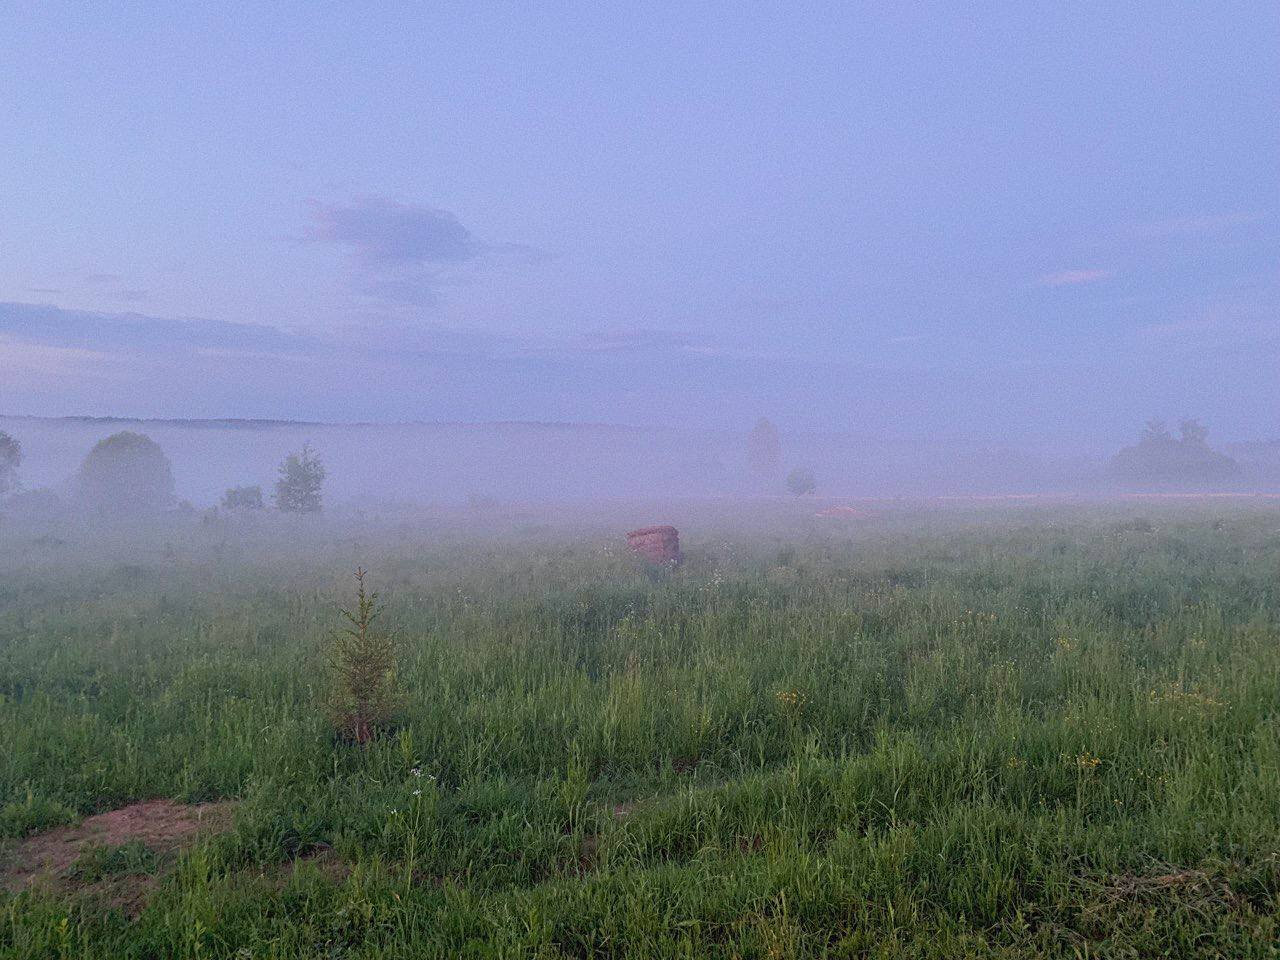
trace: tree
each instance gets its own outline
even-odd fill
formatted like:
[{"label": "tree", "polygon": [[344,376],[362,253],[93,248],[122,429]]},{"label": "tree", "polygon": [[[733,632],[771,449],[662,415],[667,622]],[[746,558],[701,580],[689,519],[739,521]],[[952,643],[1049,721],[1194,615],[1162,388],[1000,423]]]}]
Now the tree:
[{"label": "tree", "polygon": [[251,486],[240,486],[227,489],[223,496],[221,503],[222,507],[229,510],[238,509],[263,509],[264,505],[261,487],[257,485]]},{"label": "tree", "polygon": [[80,497],[87,506],[103,512],[120,513],[144,513],[158,511],[171,505],[174,493],[174,483],[170,463],[160,446],[147,436],[138,433],[123,431],[107,437],[97,443],[85,457],[77,476]]},{"label": "tree", "polygon": [[299,453],[289,454],[280,465],[273,498],[278,509],[283,512],[312,513],[321,511],[321,490],[326,473],[323,463],[306,442]]},{"label": "tree", "polygon": [[1140,442],[1119,451],[1111,460],[1111,471],[1116,476],[1130,482],[1166,484],[1222,484],[1236,480],[1243,474],[1239,464],[1233,459],[1210,448],[1207,443],[1208,430],[1198,421],[1188,418],[1180,423],[1180,438],[1175,438],[1160,420],[1147,422]]},{"label": "tree", "polygon": [[761,476],[772,476],[777,473],[781,460],[781,445],[777,429],[769,420],[762,418],[757,422],[747,438],[747,461],[752,472]]},{"label": "tree", "polygon": [[816,481],[811,471],[799,467],[792,470],[786,478],[787,489],[794,495],[799,496],[812,493],[816,490]]},{"label": "tree", "polygon": [[398,642],[394,635],[374,628],[373,624],[381,612],[378,594],[365,592],[365,570],[357,569],[355,576],[357,588],[357,603],[353,610],[339,610],[349,625],[333,638],[330,654],[330,668],[333,680],[333,693],[329,704],[331,719],[339,736],[346,741],[361,744],[367,743],[389,728],[401,702],[396,681]]},{"label": "tree", "polygon": [[1207,428],[1194,418],[1188,418],[1181,421],[1180,426],[1181,441],[1186,444],[1203,445],[1207,443],[1208,432]]},{"label": "tree", "polygon": [[22,460],[22,451],[20,442],[5,432],[0,431],[0,497],[17,488],[17,469],[20,465]]}]

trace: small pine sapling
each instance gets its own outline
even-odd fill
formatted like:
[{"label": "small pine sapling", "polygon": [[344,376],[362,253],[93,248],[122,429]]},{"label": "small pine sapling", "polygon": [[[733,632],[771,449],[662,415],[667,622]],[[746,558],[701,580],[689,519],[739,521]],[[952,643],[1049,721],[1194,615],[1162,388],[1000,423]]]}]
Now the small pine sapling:
[{"label": "small pine sapling", "polygon": [[334,688],[331,704],[331,719],[339,736],[346,741],[359,744],[367,743],[390,727],[399,706],[395,673],[398,645],[394,635],[374,629],[374,622],[382,612],[377,593],[365,592],[365,570],[358,568],[355,574],[357,604],[353,610],[339,610],[349,625],[334,636],[331,652],[331,669]]}]

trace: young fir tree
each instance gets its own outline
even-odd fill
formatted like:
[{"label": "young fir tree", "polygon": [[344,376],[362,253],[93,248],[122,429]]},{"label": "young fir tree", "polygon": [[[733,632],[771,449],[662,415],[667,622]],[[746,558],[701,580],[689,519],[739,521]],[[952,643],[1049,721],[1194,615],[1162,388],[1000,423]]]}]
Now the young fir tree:
[{"label": "young fir tree", "polygon": [[374,623],[381,611],[377,593],[367,593],[365,589],[365,570],[357,569],[355,576],[357,587],[357,603],[354,609],[341,609],[342,616],[350,625],[335,636],[330,652],[330,667],[333,685],[330,707],[331,720],[339,736],[346,741],[360,744],[367,743],[390,727],[400,703],[396,682],[397,641],[393,635],[374,628]]}]

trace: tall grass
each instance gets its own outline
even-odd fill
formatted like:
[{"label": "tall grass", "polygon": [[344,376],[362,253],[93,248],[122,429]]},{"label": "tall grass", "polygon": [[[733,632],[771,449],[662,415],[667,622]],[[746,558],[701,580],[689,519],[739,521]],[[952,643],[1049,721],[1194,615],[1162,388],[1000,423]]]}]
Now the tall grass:
[{"label": "tall grass", "polygon": [[[150,796],[239,800],[233,831],[195,847],[132,922],[64,891],[0,898],[0,953],[13,957],[826,956],[923,957],[1276,956],[1280,902],[1280,537],[1274,512],[1215,508],[1152,511],[1148,525],[1110,509],[923,515],[828,528],[796,511],[756,528],[683,529],[688,562],[670,575],[648,577],[610,537],[546,527],[500,541],[437,529],[307,527],[290,549],[255,542],[252,531],[163,531],[133,539],[127,564],[66,546],[23,547],[0,587],[0,828],[9,837]],[[401,640],[402,724],[359,750],[334,741],[327,722],[322,640],[332,628],[342,573],[364,561],[386,587],[383,626]]]}]

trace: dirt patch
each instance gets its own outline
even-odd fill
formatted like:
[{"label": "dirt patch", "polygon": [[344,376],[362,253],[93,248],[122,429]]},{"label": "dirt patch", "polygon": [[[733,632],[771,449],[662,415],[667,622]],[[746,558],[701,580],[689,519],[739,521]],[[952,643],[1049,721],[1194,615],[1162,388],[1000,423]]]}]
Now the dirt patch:
[{"label": "dirt patch", "polygon": [[577,869],[579,874],[586,874],[595,868],[598,857],[601,840],[600,834],[590,833],[584,835],[577,862]]},{"label": "dirt patch", "polygon": [[81,891],[102,896],[108,903],[133,913],[140,909],[162,870],[172,865],[178,853],[200,835],[226,829],[233,805],[229,803],[186,805],[163,799],[134,804],[87,818],[78,825],[44,832],[13,843],[0,852],[0,887],[15,893],[41,884],[62,892]]},{"label": "dirt patch", "polygon": [[614,820],[623,820],[632,814],[638,808],[638,803],[632,801],[615,804],[612,808],[611,812]]},{"label": "dirt patch", "polygon": [[695,770],[700,762],[700,758],[695,756],[682,756],[671,759],[671,767],[674,772],[681,775],[692,774]]}]

